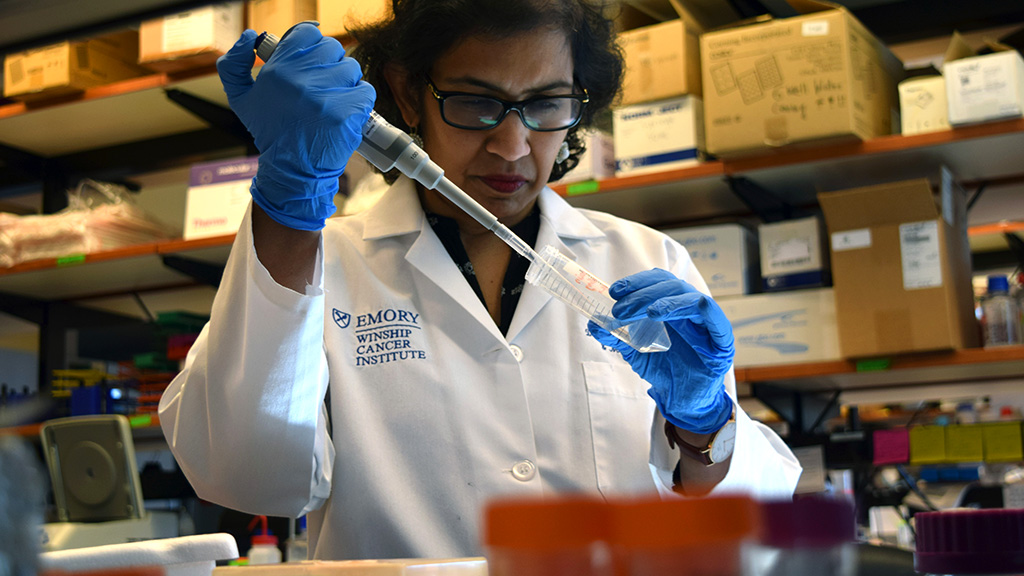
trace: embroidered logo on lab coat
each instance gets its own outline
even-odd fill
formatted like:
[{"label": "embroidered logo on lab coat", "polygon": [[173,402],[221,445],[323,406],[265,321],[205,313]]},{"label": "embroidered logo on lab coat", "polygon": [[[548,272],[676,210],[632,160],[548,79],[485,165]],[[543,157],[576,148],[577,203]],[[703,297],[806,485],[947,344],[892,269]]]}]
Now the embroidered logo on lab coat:
[{"label": "embroidered logo on lab coat", "polygon": [[419,323],[420,314],[406,310],[393,308],[385,308],[353,316],[334,308],[332,314],[335,322],[343,331],[351,328],[352,342],[354,349],[355,366],[360,367],[379,365],[399,361],[427,359],[426,351],[422,349],[422,328]]}]

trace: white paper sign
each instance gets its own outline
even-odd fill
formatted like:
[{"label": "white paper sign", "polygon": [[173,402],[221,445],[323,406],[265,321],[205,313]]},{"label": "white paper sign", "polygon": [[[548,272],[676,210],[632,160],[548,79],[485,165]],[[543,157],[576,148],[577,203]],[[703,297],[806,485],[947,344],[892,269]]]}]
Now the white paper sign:
[{"label": "white paper sign", "polygon": [[835,252],[871,247],[871,230],[866,228],[864,229],[852,230],[833,233],[831,237],[832,249]]},{"label": "white paper sign", "polygon": [[904,290],[938,287],[942,285],[942,274],[938,224],[936,220],[901,224],[899,229]]}]

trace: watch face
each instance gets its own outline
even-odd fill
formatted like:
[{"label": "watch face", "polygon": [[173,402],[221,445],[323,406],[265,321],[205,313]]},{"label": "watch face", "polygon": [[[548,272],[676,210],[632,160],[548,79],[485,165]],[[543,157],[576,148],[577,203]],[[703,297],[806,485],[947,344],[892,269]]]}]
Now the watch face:
[{"label": "watch face", "polygon": [[721,462],[729,458],[732,454],[734,449],[736,429],[736,425],[735,421],[729,421],[717,434],[711,447],[711,451],[710,455],[712,462],[716,463]]}]

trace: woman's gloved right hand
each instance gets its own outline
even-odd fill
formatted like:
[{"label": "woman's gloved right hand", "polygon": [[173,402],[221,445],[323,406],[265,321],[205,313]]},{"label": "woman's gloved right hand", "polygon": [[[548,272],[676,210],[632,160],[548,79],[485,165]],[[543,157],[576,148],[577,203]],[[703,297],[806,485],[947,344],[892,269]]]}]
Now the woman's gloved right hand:
[{"label": "woman's gloved right hand", "polygon": [[260,154],[258,170],[251,187],[254,202],[278,223],[298,230],[320,230],[335,208],[333,200],[338,190],[338,181],[348,160],[362,140],[362,130],[373,107],[376,94],[372,86],[363,81],[359,63],[345,56],[345,51],[336,39],[323,36],[314,24],[304,23],[296,26],[285,35],[254,81],[251,74],[255,59],[254,47],[257,34],[247,29],[232,48],[217,60],[217,68],[230,106],[252,135]]}]

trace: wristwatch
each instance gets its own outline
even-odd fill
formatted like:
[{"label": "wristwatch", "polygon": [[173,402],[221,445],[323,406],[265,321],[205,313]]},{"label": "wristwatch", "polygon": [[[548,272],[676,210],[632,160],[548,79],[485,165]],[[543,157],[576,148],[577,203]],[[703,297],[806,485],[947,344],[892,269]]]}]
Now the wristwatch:
[{"label": "wristwatch", "polygon": [[705,446],[699,446],[688,443],[681,439],[675,426],[666,420],[665,430],[670,446],[674,449],[678,444],[681,454],[691,457],[708,467],[728,459],[732,455],[735,443],[736,425],[734,413],[722,428],[712,434]]}]

